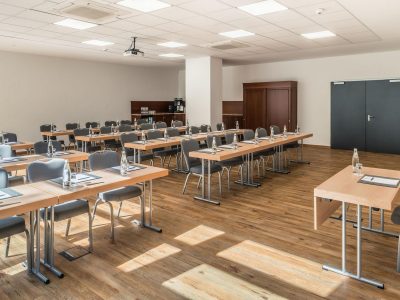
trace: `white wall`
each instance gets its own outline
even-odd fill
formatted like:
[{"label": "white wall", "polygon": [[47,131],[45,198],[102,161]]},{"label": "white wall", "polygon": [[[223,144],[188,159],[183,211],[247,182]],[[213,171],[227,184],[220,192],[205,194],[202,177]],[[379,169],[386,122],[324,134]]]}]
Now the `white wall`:
[{"label": "white wall", "polygon": [[370,53],[364,54],[312,59],[239,66],[223,67],[223,100],[242,101],[242,83],[246,82],[291,80],[298,81],[298,121],[302,131],[313,132],[315,137],[306,142],[313,144],[330,145],[330,82],[338,80],[352,80],[375,79],[400,78],[400,51]]},{"label": "white wall", "polygon": [[4,52],[0,52],[0,103],[1,107],[0,130],[17,133],[20,140],[36,141],[40,139],[39,128],[40,124],[49,123],[54,123],[62,130],[67,122],[74,122],[97,121],[130,119],[130,100],[171,101],[178,95],[178,68],[171,68],[139,67],[97,62]]}]

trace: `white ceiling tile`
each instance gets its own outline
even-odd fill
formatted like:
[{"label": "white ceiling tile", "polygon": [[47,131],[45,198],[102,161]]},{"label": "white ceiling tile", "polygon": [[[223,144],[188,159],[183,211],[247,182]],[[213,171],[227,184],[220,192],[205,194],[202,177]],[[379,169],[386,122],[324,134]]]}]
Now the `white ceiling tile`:
[{"label": "white ceiling tile", "polygon": [[64,19],[64,17],[53,15],[55,14],[50,14],[33,10],[25,10],[17,15],[17,17],[35,21],[50,23],[54,23]]},{"label": "white ceiling tile", "polygon": [[280,3],[290,8],[298,8],[298,7],[314,5],[314,4],[318,3],[327,2],[323,0],[278,0]]},{"label": "white ceiling tile", "polygon": [[40,29],[33,29],[35,30],[28,31],[27,34],[31,34],[39,36],[46,38],[58,38],[62,36],[62,34],[54,32],[44,30]]},{"label": "white ceiling tile", "polygon": [[31,28],[37,28],[45,26],[47,24],[44,22],[40,22],[26,19],[15,17],[11,17],[1,21],[4,23]]},{"label": "white ceiling tile", "polygon": [[253,17],[246,17],[248,18],[239,19],[234,21],[228,22],[227,21],[228,24],[237,27],[235,28],[245,29],[249,27],[262,26],[268,24],[267,22],[259,18]]},{"label": "white ceiling tile", "polygon": [[21,33],[26,32],[30,30],[30,28],[20,26],[9,24],[4,23],[0,23],[0,30],[4,31],[17,32]]},{"label": "white ceiling tile", "polygon": [[180,7],[191,11],[196,13],[205,14],[212,12],[224,10],[231,8],[225,4],[222,3],[214,0],[195,0],[188,3],[182,4],[181,3]]},{"label": "white ceiling tile", "polygon": [[265,25],[260,26],[248,27],[247,30],[256,34],[264,35],[274,31],[281,31],[282,29],[282,28],[272,24],[265,22]]},{"label": "white ceiling tile", "polygon": [[262,0],[259,0],[227,0],[219,0],[222,2],[233,7],[243,6],[244,5],[251,4],[257,2]]},{"label": "white ceiling tile", "polygon": [[77,31],[77,29],[70,28],[62,26],[54,25],[55,24],[51,24],[41,27],[40,28],[40,29],[50,31],[52,32],[63,33],[67,34],[70,33]]},{"label": "white ceiling tile", "polygon": [[333,37],[321,39],[316,40],[315,42],[324,46],[339,46],[343,45],[350,44],[350,42],[343,38],[339,36],[335,36],[337,37]]},{"label": "white ceiling tile", "polygon": [[190,18],[197,16],[196,14],[190,11],[177,7],[171,7],[155,11],[150,14],[161,17],[168,20],[177,21]]},{"label": "white ceiling tile", "polygon": [[0,4],[0,10],[1,14],[6,15],[8,15],[12,16],[17,14],[20,13],[25,10],[24,8],[13,6],[1,3]]},{"label": "white ceiling tile", "polygon": [[337,12],[328,14],[316,15],[309,18],[313,19],[316,22],[323,25],[324,24],[341,21],[344,20],[354,19],[354,18],[349,12],[345,11],[339,11],[341,12]]},{"label": "white ceiling tile", "polygon": [[109,27],[132,32],[139,30],[138,29],[144,28],[144,26],[139,24],[122,20],[118,20],[118,21],[111,22],[106,25]]},{"label": "white ceiling tile", "polygon": [[110,27],[106,25],[101,25],[94,27],[90,28],[86,31],[91,32],[107,35],[115,35],[119,33],[121,33],[121,29],[118,29]]},{"label": "white ceiling tile", "polygon": [[162,30],[157,29],[150,27],[145,27],[147,28],[142,28],[136,31],[139,37],[140,36],[157,36],[165,34],[166,32]]},{"label": "white ceiling tile", "polygon": [[154,28],[163,30],[168,31],[174,33],[178,33],[182,31],[182,30],[186,30],[188,27],[188,25],[183,24],[175,22],[170,22],[160,25],[154,26]]},{"label": "white ceiling tile", "polygon": [[148,14],[142,14],[140,15],[134,16],[123,20],[129,21],[146,26],[154,26],[169,22],[168,21],[168,20],[155,16]]},{"label": "white ceiling tile", "polygon": [[0,3],[5,4],[7,4],[19,7],[26,8],[31,8],[42,3],[45,0],[0,0]]},{"label": "white ceiling tile", "polygon": [[231,8],[226,10],[208,13],[207,16],[211,18],[215,19],[221,22],[229,22],[234,21],[239,19],[248,18],[249,16],[250,15],[238,9],[234,8]]},{"label": "white ceiling tile", "polygon": [[322,17],[327,14],[335,13],[339,12],[344,11],[344,8],[336,1],[326,1],[324,2],[318,1],[318,3],[310,5],[299,7],[295,9],[298,12],[305,16],[313,17],[317,15],[316,11],[319,9],[323,9],[321,16]]},{"label": "white ceiling tile", "polygon": [[200,28],[204,26],[212,26],[219,23],[219,22],[213,19],[203,16],[197,16],[192,18],[182,20],[178,21],[183,24],[196,27],[200,27]]},{"label": "white ceiling tile", "polygon": [[314,26],[309,26],[301,27],[291,28],[290,31],[296,33],[300,35],[301,34],[314,32],[318,32],[327,30],[327,28],[317,25],[312,25]]}]

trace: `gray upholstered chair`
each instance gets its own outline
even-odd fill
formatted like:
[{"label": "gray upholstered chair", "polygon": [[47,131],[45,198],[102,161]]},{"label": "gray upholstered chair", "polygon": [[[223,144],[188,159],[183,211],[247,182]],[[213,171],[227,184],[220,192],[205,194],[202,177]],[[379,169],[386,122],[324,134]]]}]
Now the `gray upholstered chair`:
[{"label": "gray upholstered chair", "polygon": [[86,128],[90,128],[90,125],[92,128],[96,128],[100,126],[101,125],[97,122],[86,122],[85,125]]},{"label": "gray upholstered chair", "polygon": [[[397,206],[393,211],[391,217],[392,222],[397,225],[400,225],[400,206]],[[399,237],[398,245],[397,262],[397,272],[400,272],[400,235]]]},{"label": "gray upholstered chair", "polygon": [[[114,241],[114,216],[113,207],[111,202],[119,202],[120,204],[118,214],[119,217],[123,201],[134,198],[139,197],[142,206],[144,204],[144,200],[141,188],[135,185],[130,185],[132,186],[128,186],[116,189],[105,192],[99,193],[98,198],[95,204],[93,211],[92,222],[96,215],[96,211],[97,207],[100,202],[107,203],[110,209],[111,233],[111,240]],[[120,165],[120,158],[117,152],[111,151],[101,151],[90,154],[89,159],[89,166],[91,171],[99,170],[114,167]]]},{"label": "gray upholstered chair", "polygon": [[[277,152],[272,148],[270,148],[256,153],[257,156],[261,156],[261,160],[262,164],[263,175],[265,175],[265,166],[268,162],[270,157],[272,157]],[[256,129],[259,138],[268,136],[267,130],[264,128],[260,127]],[[264,159],[267,157],[267,160]]]},{"label": "gray upholstered chair", "polygon": [[[48,142],[41,141],[34,143],[34,150],[35,154],[46,154],[48,150]],[[52,141],[52,144],[56,151],[62,151],[62,147],[60,142],[58,141]]]},{"label": "gray upholstered chair", "polygon": [[[118,146],[118,144],[116,140],[112,139],[110,140],[104,140],[104,147],[107,149],[116,149]],[[112,127],[110,126],[103,126],[101,127],[100,128],[100,134],[111,134],[112,132]]]},{"label": "gray upholstered chair", "polygon": [[[199,180],[197,186],[199,187],[201,180],[204,180],[202,173],[202,167],[200,159],[190,157],[189,154],[192,151],[198,151],[200,148],[199,144],[196,140],[190,139],[186,139],[181,141],[181,147],[184,158],[188,169],[188,173],[185,181],[183,189],[182,194],[184,194],[186,189],[189,177],[193,174],[194,175],[199,176]],[[222,167],[217,164],[210,164],[210,174],[218,173],[219,183],[219,191],[221,195],[222,193],[221,179],[222,173]],[[205,165],[205,174],[209,173],[208,172],[208,164]]]},{"label": "gray upholstered chair", "polygon": [[274,132],[274,134],[280,134],[281,132],[280,128],[278,128],[280,127],[276,125],[272,125],[271,124],[270,129],[273,128]]},{"label": "gray upholstered chair", "polygon": [[[42,124],[44,125],[40,125],[40,132],[49,132],[53,129],[54,130],[56,130],[56,125],[53,124],[53,126],[50,124]],[[43,140],[43,141],[47,141],[48,139],[48,137],[46,136],[42,136]],[[52,140],[56,140],[57,139],[56,136],[54,136],[49,138]]]},{"label": "gray upholstered chair", "polygon": [[0,157],[3,158],[7,158],[12,157],[12,147],[10,145],[6,145],[2,144],[4,145],[0,145]]},{"label": "gray upholstered chair", "polygon": [[217,131],[221,131],[222,129],[222,123],[217,123],[216,126]]},{"label": "gray upholstered chair", "polygon": [[204,124],[203,123],[200,127],[200,132],[204,133],[208,132],[208,125]]},{"label": "gray upholstered chair", "polygon": [[[79,127],[78,123],[67,123],[66,126],[66,130],[74,130],[78,128]],[[71,144],[75,146],[76,145],[75,136],[75,134],[74,136],[73,134],[68,136],[69,141],[69,145],[67,146],[71,146]]]},{"label": "gray upholstered chair", "polygon": [[107,127],[111,127],[113,124],[113,126],[117,126],[117,122],[115,121],[105,121],[105,126]]},{"label": "gray upholstered chair", "polygon": [[227,145],[228,143],[228,145],[233,143],[234,137],[234,133],[230,132],[231,133],[225,133],[225,141]]},{"label": "gray upholstered chair", "polygon": [[[78,199],[59,204],[54,206],[54,221],[57,222],[67,220],[66,237],[68,238],[71,222],[71,218],[84,214],[88,214],[89,229],[88,233],[89,245],[89,250],[91,253],[93,248],[92,227],[92,222],[88,200]],[[62,159],[52,159],[48,161],[36,161],[30,164],[27,168],[27,180],[32,183],[35,182],[48,180],[58,178],[63,176],[63,172],[66,161]],[[43,220],[45,216],[45,211],[43,208],[40,213]],[[49,212],[48,218],[50,218],[50,210]],[[48,224],[44,225],[48,227]]]},{"label": "gray upholstered chair", "polygon": [[182,127],[183,126],[183,122],[178,120],[175,120],[173,123],[174,126],[177,127]]},{"label": "gray upholstered chair", "polygon": [[156,122],[156,128],[160,129],[163,128],[167,128],[167,126],[166,122]]},{"label": "gray upholstered chair", "polygon": [[[128,132],[130,133],[124,133],[120,135],[120,140],[123,147],[125,143],[129,143],[138,141],[139,139],[136,133],[132,132]],[[143,161],[150,160],[150,164],[153,165],[153,161],[154,157],[153,153],[143,153],[143,151],[141,151],[140,155],[140,159],[141,163]],[[129,148],[125,148],[126,154],[128,158],[128,160],[133,161],[134,161],[134,149]]]},{"label": "gray upholstered chair", "polygon": [[[220,165],[222,168],[222,175],[221,173],[222,176],[225,170],[227,171],[227,176],[228,190],[230,190],[230,175],[232,167],[239,166],[239,172],[241,175],[241,181],[243,178],[243,167],[244,161],[242,156],[238,156],[240,157],[236,157],[229,159],[225,160],[216,162],[216,164]],[[207,144],[208,148],[212,148],[212,143],[214,136],[208,134],[207,139]],[[221,137],[217,136],[215,136],[217,146],[221,146],[222,145],[222,141]]]},{"label": "gray upholstered chair", "polygon": [[[260,169],[261,163],[264,167],[265,166],[264,158],[263,157],[261,153],[262,152],[254,152],[253,155],[253,160],[257,161],[256,162],[258,174],[259,178],[260,176]],[[244,141],[249,140],[254,140],[255,138],[255,133],[254,131],[250,129],[246,129],[243,133],[243,139]],[[264,168],[263,169],[263,175],[264,173]]]},{"label": "gray upholstered chair", "polygon": [[190,127],[192,134],[196,134],[200,133],[200,128],[196,126],[190,126]]},{"label": "gray upholstered chair", "polygon": [[140,124],[140,129],[143,130],[148,130],[153,129],[153,125],[149,123],[144,123]]},{"label": "gray upholstered chair", "polygon": [[243,131],[243,140],[253,140],[255,138],[255,134],[253,130],[249,129],[247,129]]},{"label": "gray upholstered chair", "polygon": [[129,124],[122,124],[118,127],[118,131],[121,132],[127,132],[132,131],[132,126]]},{"label": "gray upholstered chair", "polygon": [[[4,137],[7,141],[8,139],[8,142],[17,142],[17,135],[14,133],[4,133]],[[0,141],[3,142],[1,139],[1,138],[0,136]]]},{"label": "gray upholstered chair", "polygon": [[[9,250],[11,238],[14,235],[25,232],[26,236],[27,250],[27,260],[29,264],[32,261],[29,257],[30,253],[29,248],[30,239],[29,238],[29,232],[26,228],[24,218],[20,216],[13,216],[8,218],[0,219],[0,239],[6,238],[5,256],[7,257],[9,253]],[[0,169],[0,188],[8,188],[8,173],[4,169]]]},{"label": "gray upholstered chair", "polygon": [[130,120],[121,120],[120,123],[120,125],[132,125],[132,121]]},{"label": "gray upholstered chair", "polygon": [[[0,157],[3,158],[8,158],[12,157],[14,153],[13,154],[12,147],[9,145],[0,145]],[[15,183],[21,184],[25,182],[24,176],[17,176],[17,171],[15,171],[15,175],[12,175],[11,172],[9,172],[8,177],[8,181],[13,182],[11,183],[17,184]]]},{"label": "gray upholstered chair", "polygon": [[145,119],[139,119],[137,120],[137,124],[140,125],[147,123],[148,123],[148,120],[144,118]]},{"label": "gray upholstered chair", "polygon": [[[177,148],[172,148],[168,149],[164,148],[157,148],[153,150],[154,157],[159,157],[161,160],[161,165],[163,168],[166,159],[167,157],[169,158],[168,162],[167,167],[169,167],[172,155],[178,155],[178,151],[179,152]],[[164,136],[163,131],[159,130],[151,130],[147,132],[147,136],[148,140],[156,139],[161,138]]]}]

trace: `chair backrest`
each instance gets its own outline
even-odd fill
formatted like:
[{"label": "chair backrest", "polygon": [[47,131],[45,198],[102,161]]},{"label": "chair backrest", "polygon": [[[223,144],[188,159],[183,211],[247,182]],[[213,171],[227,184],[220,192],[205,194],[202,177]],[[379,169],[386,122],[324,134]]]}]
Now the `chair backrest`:
[{"label": "chair backrest", "polygon": [[105,126],[108,127],[112,125],[115,126],[117,126],[117,122],[115,121],[105,121]]},{"label": "chair backrest", "polygon": [[137,134],[132,132],[133,133],[124,133],[120,135],[120,140],[123,146],[126,143],[138,141],[138,137]]},{"label": "chair backrest", "polygon": [[[46,154],[48,149],[48,142],[43,141],[39,141],[34,144],[34,150],[35,154]],[[61,151],[62,149],[61,143],[58,141],[52,141],[52,144],[56,151]]]},{"label": "chair backrest", "polygon": [[245,131],[244,129],[243,136],[243,140],[251,140],[255,138],[255,134],[253,130],[251,129],[246,129]]},{"label": "chair backrest", "polygon": [[113,167],[121,165],[120,164],[120,158],[117,152],[113,151],[105,150],[107,151],[101,151],[95,152],[89,155],[88,162],[89,160],[89,166],[91,171],[99,170]]},{"label": "chair backrest", "polygon": [[[40,132],[47,132],[51,131],[51,124],[42,124],[44,125],[40,125]],[[56,130],[56,125],[53,124],[53,130]]]},{"label": "chair backrest", "polygon": [[48,161],[35,161],[28,165],[27,170],[27,178],[29,182],[35,182],[47,180],[62,177],[63,175],[64,166],[66,162],[64,159],[55,158]]},{"label": "chair backrest", "polygon": [[159,130],[149,130],[147,133],[147,138],[150,140],[160,138],[164,137],[163,136],[163,131]]},{"label": "chair backrest", "polygon": [[121,120],[120,123],[120,125],[132,125],[132,121],[130,120]]},{"label": "chair backrest", "polygon": [[199,127],[195,126],[190,126],[192,134],[198,134],[200,131]]},{"label": "chair backrest", "polygon": [[4,188],[8,187],[8,172],[5,170],[0,168],[0,188]]},{"label": "chair backrest", "polygon": [[167,126],[166,122],[156,122],[156,128],[167,128]]},{"label": "chair backrest", "polygon": [[281,132],[280,128],[278,127],[280,126],[275,125],[271,125],[270,128],[273,128],[274,132],[274,134],[280,134]]},{"label": "chair backrest", "polygon": [[225,136],[225,140],[226,144],[232,144],[234,139],[234,133],[230,132],[231,133],[226,133]]},{"label": "chair backrest", "polygon": [[210,148],[212,147],[212,142],[214,137],[215,137],[217,146],[223,145],[222,144],[222,140],[220,136],[207,135],[207,147]]},{"label": "chair backrest", "polygon": [[[7,141],[9,142],[17,142],[17,135],[14,133],[4,133],[4,138],[9,140]],[[0,140],[1,142],[1,137]]]},{"label": "chair backrest", "polygon": [[221,131],[222,129],[222,123],[217,123],[216,126],[217,131]]},{"label": "chair backrest", "polygon": [[186,164],[189,169],[193,166],[199,164],[200,160],[196,158],[189,157],[189,153],[192,151],[196,151],[200,149],[199,142],[193,139],[185,139],[181,141],[181,146],[182,152],[184,156]]},{"label": "chair backrest", "polygon": [[138,119],[137,122],[138,126],[139,125],[143,124],[148,123],[147,120],[148,119]]},{"label": "chair backrest", "polygon": [[8,158],[12,156],[12,149],[10,145],[0,145],[0,156],[3,158]]},{"label": "chair backrest", "polygon": [[66,126],[66,130],[73,130],[78,128],[79,127],[78,123],[67,123]]},{"label": "chair backrest", "polygon": [[152,124],[148,123],[144,123],[140,124],[140,129],[143,130],[148,130],[153,128]]},{"label": "chair backrest", "polygon": [[260,127],[256,129],[257,133],[258,133],[258,137],[267,137],[268,135],[267,130],[264,128]]},{"label": "chair backrest", "polygon": [[74,135],[77,136],[85,136],[89,135],[89,128],[77,128],[79,129],[74,129]]},{"label": "chair backrest", "polygon": [[103,134],[110,134],[111,132],[111,127],[107,126],[104,126],[100,127],[100,133]]},{"label": "chair backrest", "polygon": [[97,122],[86,122],[85,125],[86,128],[90,128],[90,125],[92,128],[96,128],[101,125]]},{"label": "chair backrest", "polygon": [[208,128],[208,125],[204,124],[203,123],[200,127],[200,132],[204,132],[203,133],[207,132]]},{"label": "chair backrest", "polygon": [[169,127],[168,129],[167,127],[167,133],[169,137],[173,137],[178,136],[180,135],[179,130],[176,128]]},{"label": "chair backrest", "polygon": [[119,132],[127,132],[132,131],[132,126],[128,124],[122,124],[124,125],[120,125],[118,128]]},{"label": "chair backrest", "polygon": [[183,122],[178,120],[175,120],[173,123],[174,126],[177,127],[182,127],[183,126]]}]

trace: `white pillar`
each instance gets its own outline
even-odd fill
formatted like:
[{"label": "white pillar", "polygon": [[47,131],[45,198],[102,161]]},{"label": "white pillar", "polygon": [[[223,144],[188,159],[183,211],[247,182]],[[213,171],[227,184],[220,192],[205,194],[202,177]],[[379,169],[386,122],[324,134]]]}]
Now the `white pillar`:
[{"label": "white pillar", "polygon": [[222,59],[211,57],[202,57],[200,58],[186,59],[185,81],[186,107],[186,116],[189,121],[190,125],[199,126],[203,124],[210,124],[215,131],[216,124],[222,122]]}]

